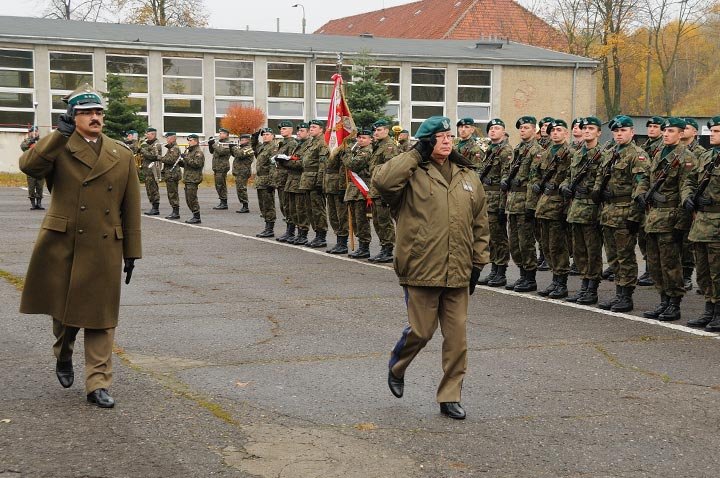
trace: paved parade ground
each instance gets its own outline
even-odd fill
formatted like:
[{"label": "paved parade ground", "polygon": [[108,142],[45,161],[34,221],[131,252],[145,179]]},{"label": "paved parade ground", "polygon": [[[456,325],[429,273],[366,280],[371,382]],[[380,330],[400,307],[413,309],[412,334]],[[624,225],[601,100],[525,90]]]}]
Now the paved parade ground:
[{"label": "paved parade ground", "polygon": [[[714,477],[720,475],[720,341],[716,335],[681,327],[703,309],[703,299],[692,290],[682,303],[683,320],[669,325],[637,317],[659,300],[653,288],[638,288],[633,315],[619,314],[482,287],[471,297],[468,323],[469,365],[461,401],[469,416],[462,422],[440,416],[434,393],[440,378],[440,331],[407,371],[404,398],[394,399],[386,385],[388,355],[407,320],[402,292],[392,268],[253,237],[262,229],[255,193],[251,188],[251,214],[236,214],[237,200],[231,197],[229,211],[212,211],[218,199],[213,188],[201,188],[202,226],[143,216],[143,259],[138,261],[130,286],[124,286],[111,392],[118,405],[107,411],[86,404],[82,376],[82,340],[76,348],[76,385],[62,389],[55,376],[50,318],[18,314],[21,283],[43,215],[30,209],[25,190],[0,187],[0,305],[0,477],[357,477]],[[542,288],[551,280],[550,272],[540,272],[537,283]],[[160,218],[170,213],[163,187]],[[609,296],[615,284],[602,283],[601,297]],[[576,290],[580,280],[571,276],[568,289]],[[275,231],[281,235],[285,228],[279,221]],[[180,215],[189,217],[183,200]]]}]

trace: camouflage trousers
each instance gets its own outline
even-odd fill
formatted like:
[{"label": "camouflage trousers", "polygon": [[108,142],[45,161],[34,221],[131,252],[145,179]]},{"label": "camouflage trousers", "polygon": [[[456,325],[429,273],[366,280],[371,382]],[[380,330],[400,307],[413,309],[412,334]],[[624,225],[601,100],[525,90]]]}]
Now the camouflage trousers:
[{"label": "camouflage trousers", "polygon": [[327,231],[327,221],[325,199],[322,193],[314,190],[310,191],[305,191],[304,198],[299,204],[300,215],[308,218],[313,231],[318,232],[322,232]]},{"label": "camouflage trousers", "polygon": [[613,229],[608,227],[602,227],[602,236],[603,248],[605,252],[605,256],[609,267],[614,272],[617,268],[617,251],[615,246],[615,242],[612,238],[613,234]]},{"label": "camouflage trousers", "polygon": [[43,190],[45,183],[45,179],[37,179],[27,175],[28,197],[31,198],[39,199],[43,198]]},{"label": "camouflage trousers", "polygon": [[165,181],[167,190],[167,194],[169,203],[172,208],[179,208],[180,203],[179,200],[179,184],[178,180],[166,179]]},{"label": "camouflage trousers", "polygon": [[344,193],[342,194],[327,194],[326,197],[327,201],[328,219],[331,227],[337,236],[348,237],[348,209],[347,204],[343,201]]},{"label": "camouflage trousers", "polygon": [[694,247],[694,243],[688,239],[689,230],[684,232],[682,247],[682,256],[681,254],[683,268],[692,269],[695,267],[694,252],[693,254]]},{"label": "camouflage trousers", "polygon": [[644,230],[644,227],[641,227],[638,233],[638,237],[637,240],[639,248],[641,252],[642,257],[646,260],[647,256],[646,249],[646,234]]},{"label": "camouflage trousers", "polygon": [[376,233],[380,241],[381,246],[390,245],[394,245],[395,241],[395,228],[391,217],[390,208],[381,204],[381,199],[373,199],[373,207],[372,211],[373,217],[373,224]]},{"label": "camouflage trousers", "polygon": [[159,204],[160,199],[159,187],[157,182],[154,177],[150,168],[144,168],[145,172],[145,186],[148,199],[151,204]]},{"label": "camouflage trousers", "polygon": [[227,201],[227,171],[214,171],[214,176],[215,188],[217,192],[219,199],[222,200]]},{"label": "camouflage trousers", "polygon": [[534,233],[534,222],[526,219],[524,214],[513,214],[508,216],[509,230],[509,248],[514,262],[520,267],[525,270],[530,271],[536,270],[537,266],[537,260],[536,243]]},{"label": "camouflage trousers", "polygon": [[274,188],[270,188],[266,189],[258,189],[257,192],[260,211],[262,218],[267,222],[275,222],[276,218],[275,197]]},{"label": "camouflage trousers", "polygon": [[571,226],[572,230],[573,258],[582,278],[592,280],[600,281],[602,270],[602,241],[600,231],[596,224],[573,224]]},{"label": "camouflage trousers", "polygon": [[603,235],[606,252],[610,250],[615,252],[615,264],[614,269],[616,286],[635,287],[637,283],[638,267],[636,257],[636,252],[637,234],[633,234],[626,228],[615,228],[607,226],[603,226]]},{"label": "camouflage trousers", "polygon": [[277,193],[280,211],[282,215],[285,222],[293,223],[289,218],[288,205],[288,195],[289,194],[285,193],[284,187],[280,187],[276,188]]},{"label": "camouflage trousers", "polygon": [[720,242],[698,242],[694,244],[694,250],[697,279],[698,284],[704,295],[706,302],[720,303]]},{"label": "camouflage trousers", "polygon": [[309,227],[309,222],[304,204],[306,194],[304,192],[300,193],[288,193],[288,200],[289,218],[290,222],[294,223],[298,228],[307,230]]},{"label": "camouflage trousers", "polygon": [[244,168],[239,170],[238,174],[234,175],[235,179],[235,185],[238,199],[240,203],[248,203],[247,183],[251,175],[251,168]]},{"label": "camouflage trousers", "polygon": [[682,297],[685,293],[681,260],[682,252],[682,244],[675,241],[672,233],[647,233],[647,261],[650,274],[655,284],[656,290],[671,297]]},{"label": "camouflage trousers", "polygon": [[535,219],[540,223],[541,235],[542,239],[541,244],[545,258],[553,274],[562,275],[568,275],[570,266],[569,252],[567,248],[567,225],[564,221],[544,219]]},{"label": "camouflage trousers", "polygon": [[347,202],[350,206],[352,214],[352,223],[354,235],[362,242],[367,243],[371,243],[371,236],[370,217],[368,217],[368,210],[366,200],[360,200],[358,201],[353,201]]},{"label": "camouflage trousers", "polygon": [[506,266],[510,258],[509,243],[507,231],[507,225],[501,225],[498,219],[497,213],[489,213],[489,229],[490,235],[489,244],[490,260],[492,264]]},{"label": "camouflage trousers", "polygon": [[200,211],[197,193],[198,188],[198,184],[192,183],[185,183],[184,187],[186,199],[186,203],[188,207],[192,213],[199,213]]},{"label": "camouflage trousers", "polygon": [[533,232],[534,238],[538,246],[538,248],[543,255],[545,254],[542,243],[542,234],[540,222],[538,219],[534,219],[532,223],[533,225]]}]

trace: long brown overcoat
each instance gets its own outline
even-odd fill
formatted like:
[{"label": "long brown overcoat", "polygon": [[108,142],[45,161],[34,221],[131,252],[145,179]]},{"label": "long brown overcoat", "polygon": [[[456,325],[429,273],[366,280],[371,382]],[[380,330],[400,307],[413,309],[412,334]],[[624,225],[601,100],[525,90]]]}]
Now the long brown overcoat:
[{"label": "long brown overcoat", "polygon": [[20,313],[50,315],[67,325],[95,329],[111,328],[117,326],[120,300],[122,258],[141,258],[140,193],[139,184],[131,151],[103,134],[101,152],[95,161],[95,152],[77,132],[66,138],[56,131],[40,140],[35,146],[20,157],[20,169],[31,177],[46,178],[52,193],[51,205],[43,221],[30,262],[21,301]]}]

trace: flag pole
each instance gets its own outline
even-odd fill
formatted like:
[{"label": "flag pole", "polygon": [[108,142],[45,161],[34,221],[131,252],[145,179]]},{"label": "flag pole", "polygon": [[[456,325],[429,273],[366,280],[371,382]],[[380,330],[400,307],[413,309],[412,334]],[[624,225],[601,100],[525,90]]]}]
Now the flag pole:
[{"label": "flag pole", "polygon": [[[355,236],[353,228],[353,222],[352,209],[349,202],[345,202],[346,206],[348,218],[348,228],[349,244],[350,250],[355,250]],[[342,76],[343,57],[343,53],[338,53],[337,56],[336,67],[337,65],[337,73]],[[347,188],[347,184],[349,184],[349,172],[347,168],[345,168],[345,178],[346,190]],[[340,89],[342,93],[340,97],[344,99],[344,83],[341,83]]]}]

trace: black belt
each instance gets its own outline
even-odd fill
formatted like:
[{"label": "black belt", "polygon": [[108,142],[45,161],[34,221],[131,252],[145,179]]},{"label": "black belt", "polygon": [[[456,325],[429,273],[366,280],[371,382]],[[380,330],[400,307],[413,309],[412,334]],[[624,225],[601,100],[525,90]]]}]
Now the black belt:
[{"label": "black belt", "polygon": [[698,209],[699,212],[720,213],[720,205],[710,205],[706,206],[699,206]]},{"label": "black belt", "polygon": [[614,204],[624,202],[630,202],[632,199],[631,195],[623,195],[619,196],[615,196],[609,199],[604,201],[605,203]]},{"label": "black belt", "polygon": [[673,201],[657,202],[658,201],[653,202],[651,206],[652,208],[663,209],[669,209],[676,208],[679,206],[679,202],[676,200],[671,200]]},{"label": "black belt", "polygon": [[500,186],[498,185],[483,185],[484,189],[486,192],[489,191],[494,192],[501,191]]}]

